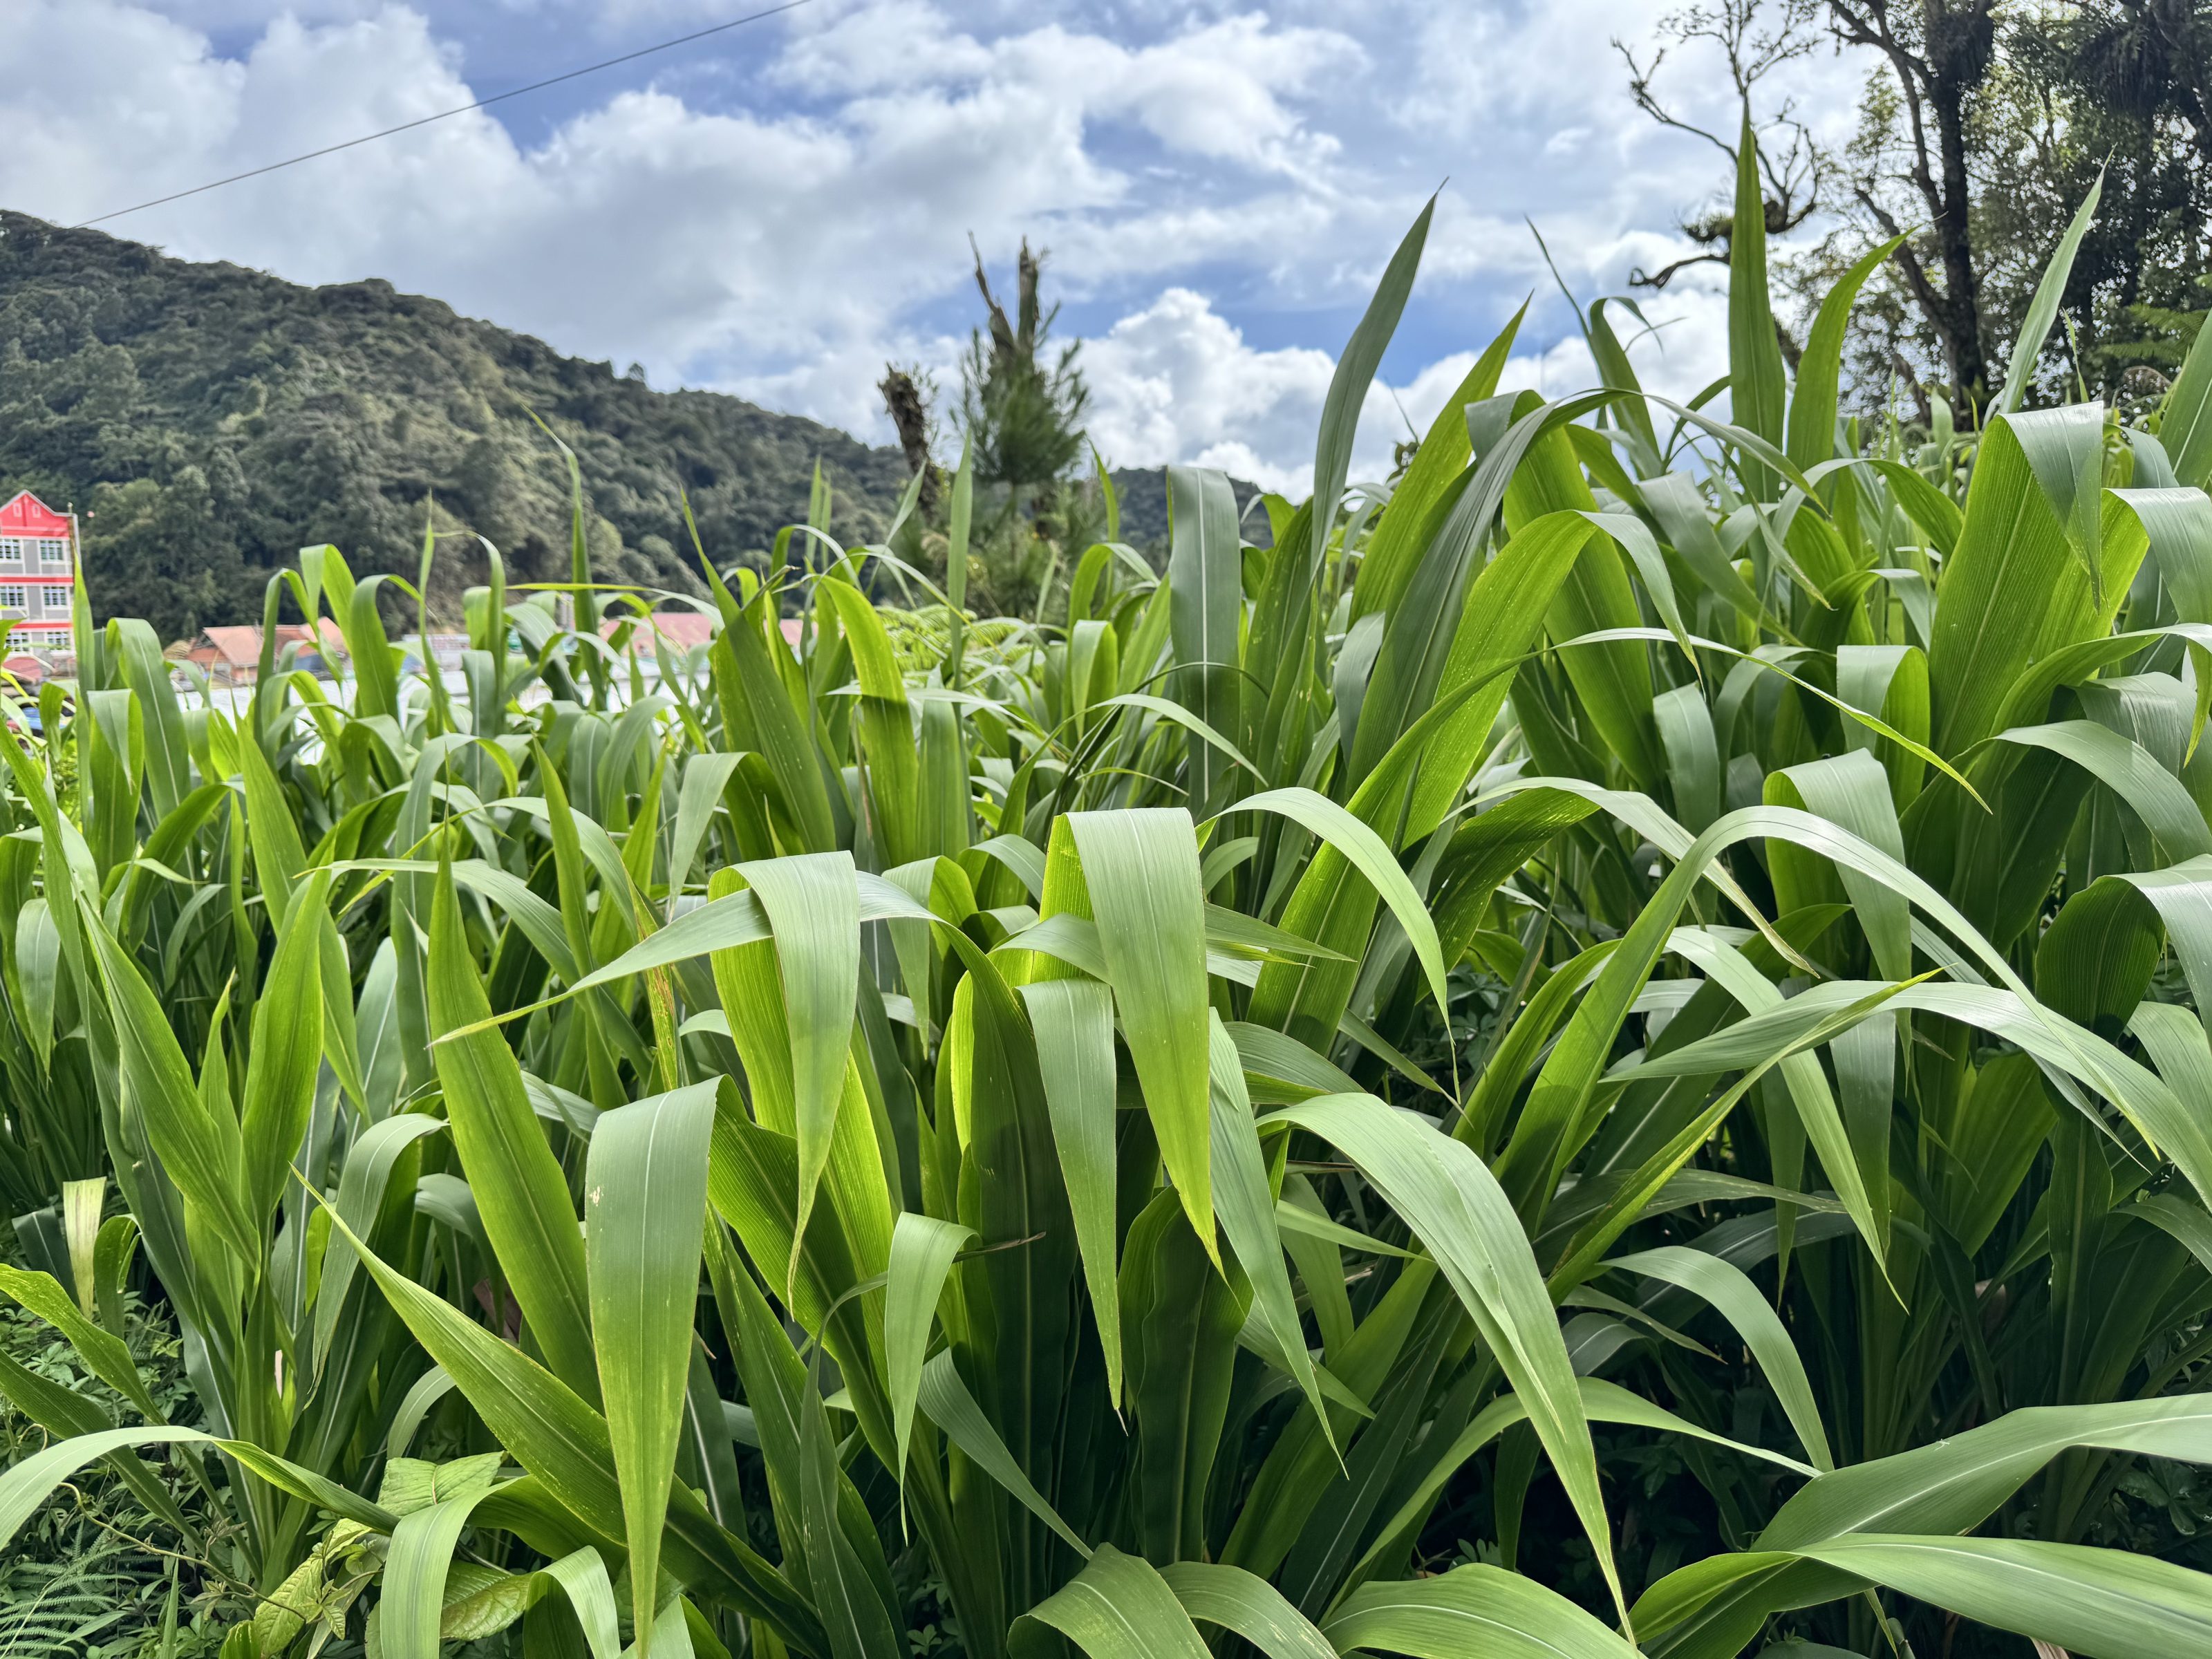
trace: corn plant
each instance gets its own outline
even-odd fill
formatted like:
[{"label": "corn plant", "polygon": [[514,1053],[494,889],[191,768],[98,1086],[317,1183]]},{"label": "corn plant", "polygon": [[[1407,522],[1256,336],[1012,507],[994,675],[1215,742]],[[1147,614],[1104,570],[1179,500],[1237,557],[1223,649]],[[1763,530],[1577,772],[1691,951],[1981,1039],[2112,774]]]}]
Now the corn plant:
[{"label": "corn plant", "polygon": [[[968,467],[950,492],[945,584],[911,563],[913,498],[883,545],[843,548],[813,514],[759,571],[702,562],[712,642],[679,652],[641,619],[660,602],[592,583],[578,476],[570,580],[511,592],[489,549],[459,687],[405,672],[385,621],[422,590],[313,549],[270,591],[344,637],[337,691],[270,653],[247,705],[176,695],[141,629],[78,617],[79,705],[42,749],[14,747],[0,887],[9,1195],[46,1265],[0,1270],[0,1287],[70,1342],[114,1407],[8,1364],[0,1393],[54,1438],[0,1475],[0,1539],[95,1460],[114,1468],[185,1562],[252,1598],[227,1654],[311,1653],[341,1641],[404,1659],[503,1633],[526,1654],[1000,1655],[1729,1655],[1808,1637],[1843,1652],[1948,1651],[1985,1628],[2112,1659],[2196,1652],[2212,1639],[2212,1579],[2112,1539],[2146,1472],[2212,1462],[2212,763],[2198,754],[2212,687],[2212,346],[2199,345],[2149,431],[2085,405],[2023,412],[2012,388],[1966,430],[1865,431],[1838,419],[1838,362],[1867,256],[1821,307],[1793,378],[1778,349],[1747,134],[1731,265],[1729,418],[1644,392],[1600,301],[1583,319],[1604,385],[1570,399],[1498,392],[1518,320],[1483,353],[1390,490],[1349,483],[1357,415],[1416,275],[1430,216],[1412,227],[1338,364],[1304,503],[1268,499],[1264,546],[1220,474],[1176,467],[1164,572],[1109,535],[1072,563],[1060,622],[967,616]],[[117,1335],[129,1275],[158,1285],[185,1329],[199,1421],[164,1422]],[[2015,356],[2033,362],[2094,202],[2063,239]],[[185,1504],[144,1457],[189,1470]]]}]

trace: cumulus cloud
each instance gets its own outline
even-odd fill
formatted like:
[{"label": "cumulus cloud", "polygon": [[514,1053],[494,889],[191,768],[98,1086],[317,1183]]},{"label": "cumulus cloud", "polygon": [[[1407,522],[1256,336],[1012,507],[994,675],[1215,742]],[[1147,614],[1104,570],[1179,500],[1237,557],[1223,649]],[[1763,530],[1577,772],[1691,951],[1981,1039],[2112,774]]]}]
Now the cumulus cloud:
[{"label": "cumulus cloud", "polygon": [[1356,41],[1332,29],[1274,27],[1261,14],[1237,15],[1184,30],[1165,41],[1135,47],[1056,22],[987,42],[953,29],[943,12],[918,0],[891,0],[846,13],[823,30],[803,35],[776,66],[777,79],[811,92],[854,98],[855,109],[878,114],[872,100],[888,100],[885,113],[896,116],[914,97],[935,101],[949,86],[986,93],[1018,88],[1091,120],[1131,119],[1170,150],[1274,170],[1294,170],[1299,159],[1334,154],[1337,142],[1308,128],[1285,99],[1306,93],[1324,70],[1362,65],[1365,55]]},{"label": "cumulus cloud", "polygon": [[[974,311],[967,234],[1002,263],[1023,235],[1053,247],[1052,282],[1086,332],[1098,442],[1117,463],[1198,460],[1291,489],[1303,487],[1333,356],[1405,226],[1448,172],[1421,283],[1393,358],[1405,381],[1369,399],[1356,471],[1378,476],[1406,422],[1432,418],[1497,319],[1537,295],[1505,384],[1561,392],[1595,377],[1522,216],[1536,219],[1565,278],[1587,301],[1678,249],[1672,215],[1711,184],[1711,153],[1652,128],[1628,106],[1603,40],[1650,27],[1644,0],[1482,0],[1480,4],[1197,4],[1176,0],[819,0],[800,12],[543,100],[503,105],[114,222],[117,234],[313,283],[380,276],[586,356],[643,362],[655,384],[711,385],[886,438],[872,387],[887,357],[933,366],[948,385]],[[0,91],[0,202],[66,222],[463,104],[486,92],[728,15],[711,0],[478,0],[423,9],[392,0],[295,0],[276,20],[244,0],[15,0],[0,8],[0,57],[41,70]],[[1649,308],[1669,324],[1638,354],[1654,385],[1686,394],[1724,357],[1724,307],[1692,282]]]},{"label": "cumulus cloud", "polygon": [[[1295,496],[1310,488],[1314,439],[1335,364],[1329,352],[1308,347],[1256,348],[1201,295],[1175,287],[1143,310],[1123,318],[1085,349],[1094,389],[1091,434],[1108,459],[1115,465],[1181,461],[1216,467]],[[1396,442],[1427,431],[1481,355],[1470,349],[1437,359],[1401,386],[1378,379],[1363,404],[1352,477],[1380,479],[1388,473]],[[1683,402],[1725,368],[1725,300],[1696,294],[1664,308],[1680,326],[1680,349],[1662,349],[1672,325],[1639,340],[1631,352],[1645,389]],[[1500,392],[1531,390],[1553,399],[1601,385],[1594,358],[1578,334],[1538,349],[1516,349],[1499,374]]]}]

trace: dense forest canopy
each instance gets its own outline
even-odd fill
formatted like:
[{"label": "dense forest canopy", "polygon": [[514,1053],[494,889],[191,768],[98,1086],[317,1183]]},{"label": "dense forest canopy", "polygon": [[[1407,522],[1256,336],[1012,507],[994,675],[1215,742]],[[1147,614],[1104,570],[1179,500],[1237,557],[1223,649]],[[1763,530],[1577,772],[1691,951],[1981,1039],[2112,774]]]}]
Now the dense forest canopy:
[{"label": "dense forest canopy", "polygon": [[[706,545],[724,562],[771,545],[777,528],[805,517],[816,462],[832,487],[834,532],[855,542],[881,533],[908,474],[896,450],[872,448],[836,429],[709,392],[659,392],[605,362],[586,362],[376,280],[308,289],[228,264],[191,264],[99,233],[61,229],[16,214],[0,216],[0,481],[85,514],[88,578],[100,613],[144,616],[167,638],[210,623],[257,619],[264,580],[307,544],[336,542],[363,568],[415,573],[429,498],[442,530],[476,532],[498,545],[515,580],[552,578],[568,572],[568,477],[556,449],[531,420],[533,411],[578,453],[591,497],[595,563],[608,580],[697,592],[680,505],[688,495]],[[481,578],[482,556],[462,538],[441,557],[433,606],[457,613],[461,588]]]},{"label": "dense forest canopy", "polygon": [[[213,623],[258,621],[265,579],[307,545],[333,542],[362,570],[416,574],[427,510],[443,537],[430,594],[434,616],[457,622],[463,588],[484,578],[474,534],[499,548],[513,580],[559,580],[568,571],[569,487],[562,460],[532,414],[577,452],[588,498],[594,566],[605,580],[702,593],[681,508],[688,498],[705,548],[720,566],[763,561],[781,527],[805,520],[817,463],[830,489],[831,532],[848,544],[880,538],[910,474],[900,451],[713,391],[653,391],[639,373],[575,357],[377,279],[309,289],[227,264],[190,264],[113,237],[0,211],[0,484],[83,513],[88,580],[99,615],[144,616],[166,639]],[[1164,476],[1158,468],[1114,472],[1125,541],[1156,551],[1168,534]]]},{"label": "dense forest canopy", "polygon": [[[375,279],[308,289],[226,264],[190,264],[128,240],[0,212],[0,482],[83,513],[88,576],[100,615],[143,615],[166,638],[258,616],[263,584],[304,545],[335,542],[363,569],[415,574],[427,514],[443,535],[429,601],[447,622],[483,568],[474,535],[498,546],[515,581],[556,578],[568,569],[568,476],[538,417],[580,455],[595,562],[607,580],[697,594],[697,565],[682,521],[688,498],[707,551],[723,565],[763,562],[780,528],[805,518],[817,466],[829,487],[830,533],[849,544],[882,534],[919,455],[950,468],[963,430],[977,448],[974,605],[1041,615],[1106,517],[1081,480],[1091,467],[1078,343],[1046,342],[1054,311],[1038,292],[1044,253],[1024,246],[1010,289],[975,270],[988,320],[943,398],[927,374],[889,366],[883,389],[902,447],[872,447],[838,430],[709,391],[655,392],[639,372],[578,358]],[[2101,197],[2026,392],[2031,407],[2088,392],[2139,412],[2162,395],[2212,300],[2212,1],[1699,0],[1655,14],[1641,39],[1622,42],[1629,95],[1656,120],[1716,146],[1715,193],[1680,207],[1685,258],[1631,276],[1632,289],[1664,289],[1683,270],[1726,263],[1733,234],[1735,128],[1698,126],[1682,102],[1717,54],[1760,139],[1765,230],[1775,241],[1782,351],[1794,366],[1818,301],[1869,252],[1899,239],[1861,291],[1840,370],[1845,411],[1971,429],[1996,392],[2057,230],[2094,187]],[[1158,556],[1168,532],[1164,474],[1116,471],[1121,539]],[[1791,99],[1793,65],[1836,54],[1863,75],[1847,128]],[[936,569],[949,528],[933,475],[911,551]]]},{"label": "dense forest canopy", "polygon": [[[2100,198],[2061,296],[2061,325],[2051,331],[2026,381],[2030,405],[2063,402],[2085,392],[2141,412],[2164,393],[2212,302],[2212,0],[1694,0],[1660,14],[1646,40],[1619,41],[1631,97],[1660,125],[1707,139],[1726,155],[1710,198],[1686,207],[1678,227],[1692,246],[1686,258],[1631,277],[1633,287],[1662,289],[1684,270],[1726,261],[1734,227],[1735,128],[1706,129],[1686,113],[1703,65],[1719,60],[1759,134],[1765,229],[1776,243],[1785,354],[1794,360],[1820,301],[1859,258],[1899,239],[1861,293],[1843,366],[1847,408],[1870,416],[1892,406],[1926,428],[1945,399],[1969,425],[2003,382],[2054,240],[2094,188]],[[1863,77],[1854,114],[1839,140],[1833,110],[1800,101],[1802,65],[1832,57]]]}]

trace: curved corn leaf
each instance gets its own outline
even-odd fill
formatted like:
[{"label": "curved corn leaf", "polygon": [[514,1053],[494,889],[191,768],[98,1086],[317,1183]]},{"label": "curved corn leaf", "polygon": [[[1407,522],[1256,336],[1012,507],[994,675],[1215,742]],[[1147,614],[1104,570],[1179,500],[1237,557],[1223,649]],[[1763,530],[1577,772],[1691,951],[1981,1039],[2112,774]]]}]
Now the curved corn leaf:
[{"label": "curved corn leaf", "polygon": [[1048,1598],[1030,1609],[1023,1617],[1058,1632],[1092,1659],[1199,1659],[1208,1651],[1181,1602],[1159,1572],[1141,1559],[1103,1545],[1074,1577]]},{"label": "curved corn leaf", "polygon": [[601,1115],[594,1127],[586,1170],[586,1245],[593,1340],[611,1448],[622,1490],[625,1533],[635,1583],[653,1583],[690,1368],[717,1085],[710,1081],[636,1103]]},{"label": "curved corn leaf", "polygon": [[1493,1566],[1470,1564],[1437,1577],[1412,1582],[1362,1586],[1330,1615],[1322,1630],[1340,1653],[1360,1650],[1408,1655],[1414,1659],[1455,1659],[1474,1651],[1510,1659],[1630,1659],[1638,1649],[1565,1598],[1525,1577]]},{"label": "curved corn leaf", "polygon": [[1552,1304],[1520,1224],[1496,1179],[1470,1149],[1365,1096],[1334,1096],[1289,1105],[1261,1121],[1292,1123],[1329,1139],[1353,1159],[1425,1245],[1480,1330],[1485,1343],[1522,1400],[1623,1609],[1589,1431]]}]

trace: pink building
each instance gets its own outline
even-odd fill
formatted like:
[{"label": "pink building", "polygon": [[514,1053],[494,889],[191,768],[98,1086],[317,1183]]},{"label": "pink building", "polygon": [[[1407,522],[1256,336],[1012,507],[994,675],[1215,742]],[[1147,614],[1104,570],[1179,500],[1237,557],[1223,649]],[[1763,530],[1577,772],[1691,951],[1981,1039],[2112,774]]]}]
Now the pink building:
[{"label": "pink building", "polygon": [[11,642],[33,647],[60,647],[68,646],[78,541],[74,515],[58,514],[27,490],[0,507],[0,618],[12,619]]}]

